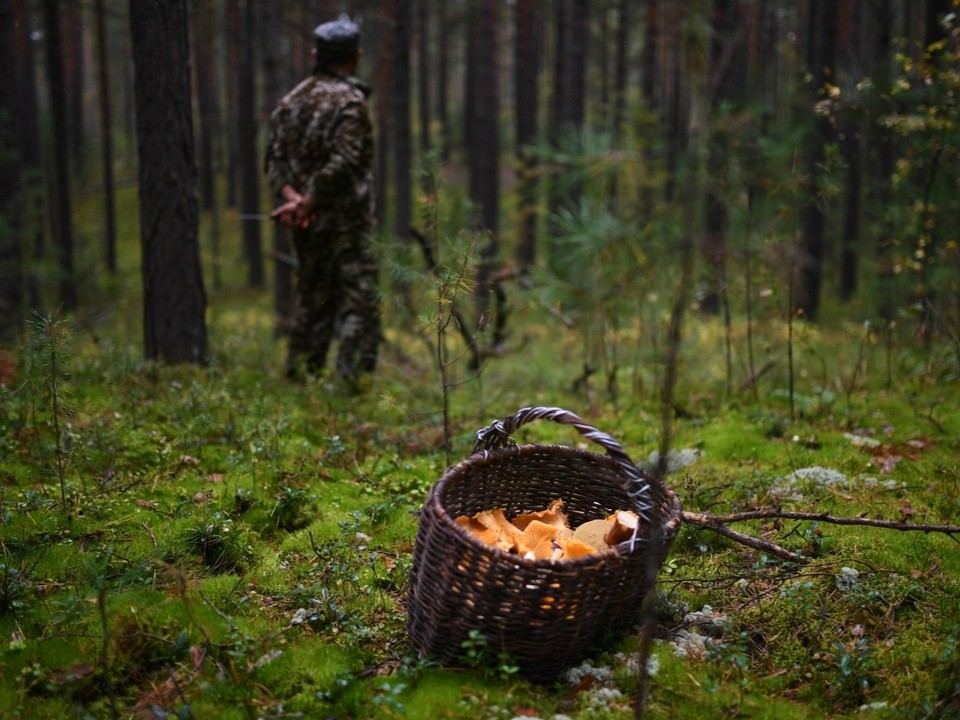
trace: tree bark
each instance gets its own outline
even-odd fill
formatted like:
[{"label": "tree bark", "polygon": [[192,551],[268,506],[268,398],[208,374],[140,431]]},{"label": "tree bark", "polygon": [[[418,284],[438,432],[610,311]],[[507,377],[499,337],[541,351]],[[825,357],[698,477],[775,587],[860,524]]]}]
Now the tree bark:
[{"label": "tree bark", "polygon": [[[289,229],[279,223],[272,223],[272,243],[275,259],[273,270],[275,329],[276,335],[287,335],[292,324],[292,317],[295,305],[292,267],[289,262],[284,262],[279,259],[293,257],[292,243]],[[280,63],[280,42],[281,20],[274,2],[267,2],[263,4],[262,37],[264,80],[264,97],[263,108],[264,116],[268,116],[283,94],[282,88],[286,84],[281,80]]]},{"label": "tree bark", "polygon": [[[242,51],[239,78],[238,112],[237,121],[238,140],[237,149],[241,198],[240,209],[243,215],[257,215],[260,209],[260,175],[259,154],[257,150],[256,104],[256,76],[255,51],[258,35],[257,31],[258,21],[256,0],[245,0],[243,8],[244,14]],[[262,288],[265,284],[265,273],[262,249],[261,224],[257,222],[242,222],[242,233],[244,252],[247,265],[247,286],[251,288]]]},{"label": "tree bark", "polygon": [[226,112],[226,192],[225,203],[228,208],[237,208],[240,171],[239,164],[239,133],[238,122],[240,113],[239,106],[239,87],[243,81],[240,74],[243,61],[243,50],[241,46],[244,23],[240,0],[225,0],[225,36],[223,44],[225,53],[225,70],[226,90],[225,94]]},{"label": "tree bark", "polygon": [[539,95],[538,90],[539,60],[539,50],[537,42],[537,21],[536,0],[517,0],[515,7],[515,77],[516,151],[519,168],[520,235],[517,248],[517,261],[521,270],[530,269],[535,263],[536,256],[537,212],[537,162],[532,147],[536,139]]},{"label": "tree bark", "polygon": [[103,0],[95,0],[96,26],[98,50],[98,66],[102,156],[104,195],[104,246],[107,270],[113,275],[117,270],[115,201],[113,167],[112,105],[110,95],[110,83],[105,12]]},{"label": "tree bark", "polygon": [[[877,121],[871,127],[871,145],[875,149],[870,159],[872,171],[867,177],[876,179],[868,183],[867,190],[874,206],[878,208],[880,215],[875,221],[878,227],[874,249],[876,254],[879,278],[879,314],[889,329],[896,316],[895,278],[893,253],[895,244],[891,222],[885,210],[893,202],[893,195],[891,178],[895,170],[897,151],[894,131]],[[888,91],[892,82],[891,50],[893,41],[893,13],[890,0],[879,0],[872,15],[875,25],[875,39],[873,45],[872,70],[882,91]]]},{"label": "tree bark", "polygon": [[74,171],[82,176],[85,169],[85,138],[84,115],[85,73],[84,54],[83,50],[85,27],[82,15],[83,8],[80,2],[66,2],[61,29],[68,28],[67,32],[60,35],[63,46],[65,87],[67,100],[67,119],[70,155]]},{"label": "tree bark", "polygon": [[[567,51],[569,12],[568,8],[569,0],[555,0],[550,6],[549,30],[552,42],[552,71],[549,113],[547,119],[547,133],[551,148],[559,149],[565,129],[564,120],[568,103],[567,93],[569,89],[567,78],[569,70],[569,56]],[[558,271],[562,260],[556,239],[559,234],[556,219],[564,201],[564,195],[561,193],[559,171],[553,168],[549,173],[547,201],[547,263],[552,270]]]},{"label": "tree bark", "polygon": [[208,342],[204,316],[206,304],[198,242],[199,206],[197,195],[198,174],[195,156],[191,105],[186,0],[169,0],[161,4],[150,0],[130,0],[130,26],[135,72],[135,91],[139,168],[140,220],[144,301],[144,342],[146,359],[205,364],[208,358]]},{"label": "tree bark", "polygon": [[437,65],[436,96],[436,115],[440,132],[440,150],[442,159],[447,160],[449,152],[449,124],[448,95],[450,52],[450,33],[447,0],[434,0],[436,4],[437,21],[436,25],[438,34],[436,61]]},{"label": "tree bark", "polygon": [[410,44],[412,24],[411,0],[395,0],[394,33],[392,60],[393,69],[392,104],[392,124],[394,142],[393,179],[395,201],[394,210],[394,235],[404,241],[408,240],[412,217],[411,169],[412,165],[410,109],[411,86],[410,59]]},{"label": "tree bark", "polygon": [[420,151],[423,156],[431,150],[431,105],[430,84],[432,68],[430,52],[430,0],[417,0],[418,30],[417,36],[418,40],[418,98],[420,141]]},{"label": "tree bark", "polygon": [[396,0],[384,0],[378,4],[378,16],[379,26],[377,56],[379,60],[376,75],[376,112],[377,138],[376,156],[377,168],[375,179],[377,190],[375,197],[376,207],[376,215],[382,228],[390,227],[387,220],[390,210],[388,184],[390,163],[393,91],[393,64],[388,60],[393,57],[395,10]]},{"label": "tree bark", "polygon": [[[861,133],[858,121],[848,116],[843,119],[840,143],[846,169],[844,196],[844,215],[840,266],[840,296],[843,301],[851,301],[857,290],[862,183],[861,160]],[[841,90],[841,96],[854,102],[860,77],[854,74],[862,65],[857,34],[856,12],[860,4],[850,0],[842,0],[839,6],[838,44]]]},{"label": "tree bark", "polygon": [[[23,235],[20,245],[21,259],[25,264],[28,260],[40,261],[45,253],[46,235],[43,207],[42,156],[39,133],[41,127],[37,83],[36,58],[31,33],[34,26],[30,0],[14,0],[17,33],[15,39],[17,51],[16,82],[18,87],[19,147],[19,160],[21,172],[22,206],[26,211],[22,231]],[[42,281],[37,270],[28,270],[25,288],[26,301],[29,307],[42,311],[43,305],[41,290]]]},{"label": "tree bark", "polygon": [[199,137],[199,185],[201,209],[209,214],[209,248],[212,260],[212,285],[215,293],[222,288],[220,228],[220,210],[217,193],[215,160],[216,154],[216,140],[221,134],[216,63],[215,58],[216,37],[215,0],[199,0],[191,5],[192,14],[191,18],[194,66],[196,82],[196,105],[199,115],[198,121]]},{"label": "tree bark", "polygon": [[470,183],[470,196],[475,208],[473,230],[486,236],[480,247],[480,263],[478,271],[476,295],[479,321],[482,325],[488,305],[491,277],[498,252],[499,182],[499,101],[497,47],[498,0],[475,0],[477,13],[475,26],[470,29],[474,38],[470,60],[472,82],[468,90],[473,99],[474,113],[469,147]]},{"label": "tree bark", "polygon": [[70,151],[68,134],[67,101],[65,89],[59,0],[44,0],[44,18],[48,83],[53,127],[52,148],[52,159],[53,175],[52,182],[53,210],[50,214],[58,266],[59,302],[65,311],[75,310],[78,302],[74,270],[72,218],[68,159]]},{"label": "tree bark", "polygon": [[[804,155],[804,171],[807,178],[804,203],[800,210],[803,249],[796,279],[795,306],[809,321],[816,321],[818,317],[822,282],[826,221],[821,194],[821,169],[826,147],[835,137],[831,119],[822,113],[816,118],[814,130],[808,138]],[[811,105],[822,99],[822,91],[827,82],[834,82],[836,27],[836,14],[832,3],[827,0],[811,0],[808,30],[807,67],[812,80]]]},{"label": "tree bark", "polygon": [[24,304],[23,265],[21,247],[22,217],[22,185],[21,162],[17,148],[21,147],[19,108],[20,99],[19,67],[15,34],[14,0],[0,0],[0,65],[13,75],[7,81],[0,84],[0,146],[6,150],[0,154],[0,217],[7,221],[0,224],[0,345],[16,341],[22,327]]}]

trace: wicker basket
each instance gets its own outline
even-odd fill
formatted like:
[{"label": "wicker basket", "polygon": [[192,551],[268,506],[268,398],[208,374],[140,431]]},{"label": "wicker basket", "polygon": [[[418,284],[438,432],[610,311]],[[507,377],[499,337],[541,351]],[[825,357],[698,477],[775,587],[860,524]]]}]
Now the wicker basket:
[{"label": "wicker basket", "polygon": [[[479,631],[494,656],[503,650],[529,679],[546,681],[636,624],[645,597],[674,540],[682,518],[678,496],[657,479],[640,472],[614,438],[584,423],[577,415],[559,408],[531,407],[478,431],[473,454],[447,470],[430,490],[422,510],[414,553],[408,604],[408,625],[413,645],[422,658],[428,656],[445,664],[458,665],[471,631]],[[596,554],[562,561],[524,559],[479,541],[454,522],[456,517],[502,507],[508,517],[543,508],[559,497],[572,526],[625,509],[633,509],[642,519],[637,537]],[[509,435],[520,426],[539,418],[569,425],[606,451],[606,455],[556,444],[517,445]]]}]

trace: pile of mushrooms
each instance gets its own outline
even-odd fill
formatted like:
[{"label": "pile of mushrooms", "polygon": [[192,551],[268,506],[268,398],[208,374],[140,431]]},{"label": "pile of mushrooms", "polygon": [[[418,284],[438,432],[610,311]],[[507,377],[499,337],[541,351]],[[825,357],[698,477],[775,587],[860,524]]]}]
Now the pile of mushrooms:
[{"label": "pile of mushrooms", "polygon": [[456,522],[475,538],[500,550],[530,559],[559,561],[577,558],[600,552],[636,536],[639,529],[639,517],[633,511],[620,510],[606,517],[588,521],[572,529],[563,508],[563,499],[553,500],[544,510],[520,513],[510,520],[506,518],[504,509],[499,508],[457,517]]}]

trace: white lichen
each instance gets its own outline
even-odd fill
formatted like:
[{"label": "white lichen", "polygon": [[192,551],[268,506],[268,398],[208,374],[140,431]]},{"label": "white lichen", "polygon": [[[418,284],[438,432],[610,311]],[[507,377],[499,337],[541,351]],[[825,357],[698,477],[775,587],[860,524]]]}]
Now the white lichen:
[{"label": "white lichen", "polygon": [[843,567],[835,577],[835,584],[838,589],[845,592],[852,591],[860,590],[859,573],[856,569],[848,567]]}]

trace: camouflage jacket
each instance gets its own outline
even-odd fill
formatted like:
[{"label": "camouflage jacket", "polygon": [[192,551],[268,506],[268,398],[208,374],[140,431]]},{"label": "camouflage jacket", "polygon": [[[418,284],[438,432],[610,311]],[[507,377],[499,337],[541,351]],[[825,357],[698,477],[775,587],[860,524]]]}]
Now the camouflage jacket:
[{"label": "camouflage jacket", "polygon": [[349,225],[370,225],[373,194],[373,137],[367,102],[370,88],[356,78],[318,71],[303,81],[282,99],[270,116],[270,135],[265,157],[265,169],[273,192],[279,195],[281,188],[287,183],[302,194],[309,194],[316,200],[320,224]]}]

